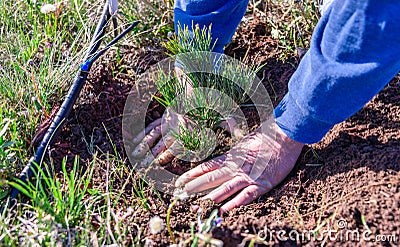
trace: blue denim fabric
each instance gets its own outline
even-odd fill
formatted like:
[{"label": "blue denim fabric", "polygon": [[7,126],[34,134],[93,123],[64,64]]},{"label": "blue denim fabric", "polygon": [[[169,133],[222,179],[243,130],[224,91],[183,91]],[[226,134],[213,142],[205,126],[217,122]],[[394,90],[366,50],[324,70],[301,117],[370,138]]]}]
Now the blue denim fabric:
[{"label": "blue denim fabric", "polygon": [[[276,108],[274,113],[277,124],[290,138],[303,143],[316,143],[336,124],[345,120],[359,110],[391,80],[400,70],[400,1],[394,0],[335,0],[323,15],[314,31],[310,48],[300,63],[298,68],[290,80],[288,93]],[[220,45],[228,43],[244,12],[237,9],[244,6],[244,1],[234,0],[205,1],[177,0],[176,19],[183,23],[189,23],[193,20],[201,24],[213,23],[212,33],[214,37],[222,37]],[[196,5],[196,12],[191,12],[187,10],[193,1]],[[192,19],[194,15],[198,19]]]}]

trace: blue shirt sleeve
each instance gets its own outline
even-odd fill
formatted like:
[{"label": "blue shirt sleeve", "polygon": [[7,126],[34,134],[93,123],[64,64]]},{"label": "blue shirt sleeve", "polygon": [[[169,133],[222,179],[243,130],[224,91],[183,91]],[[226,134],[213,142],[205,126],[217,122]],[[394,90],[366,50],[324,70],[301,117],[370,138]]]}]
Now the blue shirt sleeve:
[{"label": "blue shirt sleeve", "polygon": [[399,1],[363,0],[349,0],[345,1],[335,1],[320,20],[314,31],[310,49],[301,62],[298,68],[290,80],[288,93],[274,111],[277,124],[290,138],[303,143],[316,143],[336,124],[345,120],[359,110],[391,80],[400,71],[400,5]]}]

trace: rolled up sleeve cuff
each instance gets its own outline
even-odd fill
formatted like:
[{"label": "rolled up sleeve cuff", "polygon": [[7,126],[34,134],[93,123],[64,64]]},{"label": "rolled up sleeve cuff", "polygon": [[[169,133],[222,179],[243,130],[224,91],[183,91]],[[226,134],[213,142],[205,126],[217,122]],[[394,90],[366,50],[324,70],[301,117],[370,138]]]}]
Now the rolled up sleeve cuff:
[{"label": "rolled up sleeve cuff", "polygon": [[290,138],[298,142],[306,144],[310,144],[315,143],[321,140],[324,136],[334,125],[324,122],[318,120],[311,117],[308,113],[301,109],[296,102],[289,93],[288,93],[274,110],[274,114],[275,120],[277,124],[286,135]]}]

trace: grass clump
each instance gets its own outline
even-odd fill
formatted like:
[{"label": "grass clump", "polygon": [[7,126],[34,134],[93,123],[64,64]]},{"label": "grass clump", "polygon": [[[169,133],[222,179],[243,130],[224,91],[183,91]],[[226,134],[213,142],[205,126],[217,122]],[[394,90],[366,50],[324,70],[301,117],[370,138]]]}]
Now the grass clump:
[{"label": "grass clump", "polygon": [[90,194],[89,185],[92,179],[94,164],[92,164],[90,169],[85,173],[80,172],[78,169],[79,164],[78,159],[75,159],[72,170],[67,172],[66,163],[65,158],[62,164],[62,172],[63,176],[59,179],[54,178],[48,166],[46,164],[44,169],[36,169],[39,171],[34,175],[37,179],[36,182],[29,182],[21,184],[17,182],[7,182],[12,186],[19,189],[24,195],[31,199],[32,208],[33,207],[44,209],[50,215],[55,218],[55,221],[60,223],[65,227],[69,225],[76,225],[81,219],[82,212],[88,204],[83,201],[87,199],[92,203],[96,203],[96,199],[91,197],[87,198],[86,193]]},{"label": "grass clump", "polygon": [[[115,202],[122,202],[123,189],[112,188],[112,184],[119,179],[117,172],[110,171],[124,169],[118,161],[111,158],[107,161],[107,170],[105,176],[105,188],[94,184],[96,184],[95,176],[96,166],[103,163],[96,155],[84,170],[80,165],[77,157],[70,168],[65,158],[62,164],[62,172],[53,175],[49,166],[35,174],[36,180],[23,183],[17,181],[7,181],[8,184],[20,189],[22,193],[30,199],[29,204],[18,203],[13,210],[6,209],[0,217],[0,245],[15,246],[54,246],[58,245],[67,246],[88,246],[106,244],[115,244],[126,246],[133,244],[138,244],[139,240],[131,233],[136,232],[140,235],[140,229],[133,229],[129,217],[133,213],[131,207],[142,207],[131,202],[125,202],[128,206],[125,213],[121,214],[116,213],[121,211],[121,205]],[[132,178],[128,177],[128,181],[136,185]]]},{"label": "grass clump", "polygon": [[[105,1],[66,0],[57,2],[55,11],[41,11],[42,5],[56,3],[41,0],[33,1],[0,1],[0,71],[2,75],[0,81],[0,200],[6,196],[10,185],[18,187],[29,199],[23,203],[19,201],[12,210],[5,210],[0,216],[0,246],[54,246],[58,245],[75,246],[94,246],[116,244],[124,246],[139,244],[141,230],[139,226],[133,229],[128,214],[122,219],[117,213],[131,206],[149,208],[144,192],[145,188],[134,180],[131,173],[126,180],[134,186],[135,190],[132,196],[134,201],[124,201],[124,188],[113,188],[113,182],[122,180],[112,171],[107,182],[92,179],[93,171],[104,165],[115,165],[124,176],[128,170],[121,158],[103,155],[98,157],[94,148],[89,151],[93,156],[92,161],[78,162],[78,157],[71,163],[64,160],[62,164],[51,164],[62,170],[52,174],[50,167],[45,167],[43,172],[36,173],[38,180],[24,183],[12,178],[18,174],[34,152],[32,142],[35,133],[41,123],[49,119],[54,106],[60,104],[72,82],[87,50]],[[171,1],[135,1],[120,1],[118,19],[119,23],[118,30],[122,30],[132,21],[141,19],[143,24],[131,32],[138,35],[140,32],[148,40],[165,38],[173,28]],[[108,29],[103,44],[114,37],[114,29]],[[133,37],[122,46],[131,48],[138,37]],[[112,52],[119,54],[119,47],[113,47]],[[158,18],[157,10],[167,14]],[[108,190],[101,189],[99,185],[108,185]]]},{"label": "grass clump", "polygon": [[315,0],[291,1],[271,0],[265,1],[251,2],[249,3],[248,12],[252,13],[254,20],[256,20],[264,25],[266,33],[274,39],[278,41],[278,55],[280,59],[284,61],[296,53],[300,56],[309,48],[312,33],[314,28],[320,17],[320,3],[323,1]]},{"label": "grass clump", "polygon": [[[86,52],[104,5],[104,1],[97,1],[71,0],[47,2],[42,0],[32,1],[0,1],[0,58],[2,62],[0,69],[2,76],[0,80],[0,125],[3,119],[10,119],[11,123],[2,137],[5,142],[11,141],[15,144],[6,148],[16,153],[12,160],[0,155],[0,164],[4,164],[14,173],[19,173],[21,163],[26,163],[32,154],[31,142],[36,131],[40,124],[50,117],[51,109],[61,101],[74,79]],[[159,1],[149,0],[145,2],[135,1],[120,1],[117,18],[119,23],[116,31],[122,31],[130,22],[138,19],[143,20],[141,25],[131,32],[137,35],[130,40],[137,41],[140,32],[147,39],[152,39],[156,31],[165,28],[161,36],[165,39],[168,32],[173,30],[171,0]],[[114,37],[114,31],[110,22],[105,37],[105,43]],[[56,7],[55,11],[45,12],[40,9],[46,4],[50,4]],[[157,11],[167,14],[158,17]],[[124,42],[125,47],[133,43]],[[115,47],[116,53],[119,54],[119,48]]]},{"label": "grass clump", "polygon": [[69,87],[83,58],[85,50],[88,45],[97,20],[96,3],[87,4],[81,0],[74,1],[63,1],[63,4],[56,4],[56,12],[42,12],[41,7],[46,3],[42,1],[1,1],[0,6],[0,58],[2,62],[0,69],[2,76],[0,80],[0,119],[9,119],[10,123],[2,138],[7,142],[11,141],[14,145],[6,147],[14,153],[13,158],[0,156],[0,164],[6,164],[12,174],[18,173],[22,164],[26,163],[32,154],[32,140],[38,126],[50,117],[52,107],[58,104]]}]

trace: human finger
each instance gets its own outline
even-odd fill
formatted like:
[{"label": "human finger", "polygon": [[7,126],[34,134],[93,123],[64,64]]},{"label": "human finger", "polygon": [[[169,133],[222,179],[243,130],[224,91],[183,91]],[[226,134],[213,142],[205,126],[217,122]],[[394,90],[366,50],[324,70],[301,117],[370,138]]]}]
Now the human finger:
[{"label": "human finger", "polygon": [[[164,122],[159,125],[156,126],[152,129],[150,131],[147,135],[145,135],[143,139],[137,146],[131,154],[135,157],[141,157],[147,153],[148,149],[149,148],[153,147],[155,142],[161,138],[162,136],[166,136],[166,133],[170,130],[168,122]],[[163,148],[160,146],[157,149]],[[160,145],[163,143],[161,141]]]},{"label": "human finger", "polygon": [[145,135],[149,134],[149,132],[157,126],[161,124],[162,119],[160,118],[157,119],[149,124],[145,129],[145,130],[140,132],[132,141],[135,145],[136,144],[142,141],[145,136]]},{"label": "human finger", "polygon": [[223,201],[239,191],[249,185],[248,181],[246,181],[242,176],[238,176],[233,179],[226,182],[202,198],[205,199],[210,199],[217,203],[219,203]]},{"label": "human finger", "polygon": [[204,174],[215,170],[221,167],[226,158],[226,154],[218,157],[203,163],[188,171],[183,174],[176,180],[175,185],[177,187],[179,187],[200,176]]},{"label": "human finger", "polygon": [[173,136],[169,135],[164,135],[166,136],[162,137],[154,147],[152,150],[152,152],[155,157],[162,153],[163,152],[167,149],[175,142],[175,138]]},{"label": "human finger", "polygon": [[161,132],[161,125],[158,125],[150,131],[150,133],[144,137],[143,141],[138,144],[132,152],[132,156],[135,157],[141,157],[145,155],[149,150],[149,147],[153,146],[154,142],[161,137],[162,133]]},{"label": "human finger", "polygon": [[147,143],[148,146],[151,147],[153,146],[157,139],[158,140],[163,135],[162,130],[162,125],[157,125],[144,137],[142,143]]},{"label": "human finger", "polygon": [[157,126],[151,130],[149,134],[145,136],[143,140],[138,144],[132,152],[132,156],[135,157],[143,157],[149,150],[149,148],[153,146],[154,142],[162,136],[161,125],[159,125]]},{"label": "human finger", "polygon": [[170,149],[167,149],[156,158],[156,163],[160,165],[164,165],[168,163],[173,160],[174,156],[175,157],[173,153]]},{"label": "human finger", "polygon": [[254,185],[250,185],[245,188],[237,195],[231,200],[229,201],[220,208],[220,212],[223,213],[229,211],[233,209],[250,203],[260,196],[268,192],[270,190],[267,188],[261,187],[257,185],[253,184]]},{"label": "human finger", "polygon": [[235,176],[235,171],[225,166],[220,168],[204,174],[187,183],[184,187],[183,190],[190,194],[203,191],[209,189],[216,187],[227,181],[231,179]]},{"label": "human finger", "polygon": [[169,148],[165,149],[165,151],[164,151],[158,155],[159,156],[155,159],[157,164],[162,165],[164,165],[172,161],[175,156],[177,148],[176,149],[177,143],[178,142],[174,140],[172,144],[171,144]]}]

